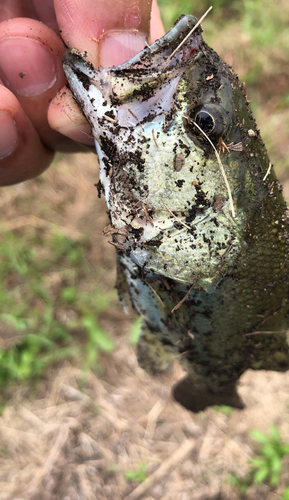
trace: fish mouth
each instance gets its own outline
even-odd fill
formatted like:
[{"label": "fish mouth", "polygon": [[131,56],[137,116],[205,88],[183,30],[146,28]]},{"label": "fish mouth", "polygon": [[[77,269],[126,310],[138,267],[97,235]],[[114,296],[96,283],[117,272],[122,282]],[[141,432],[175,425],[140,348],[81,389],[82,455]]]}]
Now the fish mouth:
[{"label": "fish mouth", "polygon": [[63,67],[69,85],[75,98],[81,101],[85,98],[84,94],[88,92],[91,85],[101,91],[103,97],[113,96],[111,100],[112,104],[120,104],[128,100],[133,96],[137,98],[138,88],[141,96],[143,92],[144,85],[149,85],[152,91],[164,81],[171,79],[174,73],[178,73],[192,64],[203,55],[201,48],[203,42],[200,25],[195,28],[197,21],[194,16],[183,16],[178,20],[173,28],[161,38],[122,64],[103,69],[96,70],[93,65],[86,60],[87,54],[76,49],[67,49],[63,56]]},{"label": "fish mouth", "polygon": [[[144,49],[128,60],[119,65],[112,66],[115,72],[129,70],[140,66],[145,73],[147,69],[151,73],[152,66],[158,67],[161,59],[161,67],[165,64],[168,68],[177,63],[187,65],[187,58],[193,58],[200,49],[202,38],[200,35],[202,30],[199,25],[194,32],[193,30],[197,23],[197,19],[193,16],[189,15],[180,18],[169,32],[149,46],[147,45]],[[88,78],[92,78],[92,73],[95,69],[90,63],[86,61],[87,53],[81,52],[74,48],[70,49],[68,48],[64,53],[62,60],[65,70],[69,67],[77,71],[82,71]],[[149,62],[149,68],[145,67]]]}]

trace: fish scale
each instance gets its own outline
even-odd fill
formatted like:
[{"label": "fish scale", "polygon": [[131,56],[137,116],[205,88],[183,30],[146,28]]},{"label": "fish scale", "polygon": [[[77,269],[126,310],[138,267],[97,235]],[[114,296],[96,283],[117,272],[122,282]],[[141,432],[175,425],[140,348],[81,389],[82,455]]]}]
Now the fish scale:
[{"label": "fish scale", "polygon": [[[240,83],[234,72],[203,40],[200,26],[192,32],[197,20],[192,16],[182,16],[166,35],[122,65],[97,70],[75,49],[65,52],[63,63],[69,86],[78,105],[91,125],[100,164],[99,189],[103,192],[109,209],[112,237],[117,251],[119,296],[126,308],[129,302],[143,319],[143,327],[137,350],[140,365],[152,374],[164,371],[176,356],[187,371],[187,376],[174,389],[175,398],[192,411],[199,411],[213,404],[226,404],[241,408],[243,404],[236,391],[236,383],[245,369],[287,371],[289,362],[287,329],[289,312],[288,215],[280,186],[270,165],[269,158]],[[217,149],[223,146],[221,160],[232,196],[233,206],[219,165]]]}]

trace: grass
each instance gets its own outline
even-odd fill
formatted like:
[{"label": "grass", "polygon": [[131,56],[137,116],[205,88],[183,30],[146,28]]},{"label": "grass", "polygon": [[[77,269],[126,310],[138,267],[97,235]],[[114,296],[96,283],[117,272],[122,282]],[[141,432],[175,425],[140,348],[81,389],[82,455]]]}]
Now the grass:
[{"label": "grass", "polygon": [[[213,9],[202,24],[206,41],[219,51],[226,51],[231,50],[236,51],[243,63],[240,77],[248,84],[259,84],[262,77],[276,71],[284,72],[283,63],[288,62],[289,24],[289,8],[284,0],[279,1],[278,5],[270,0],[244,0],[240,1],[236,0],[206,0],[200,3],[195,0],[190,1],[186,0],[177,1],[159,0],[160,8],[165,28],[169,28],[181,14],[192,14],[199,18],[211,5]],[[222,47],[223,39],[227,40]],[[239,53],[242,48],[242,54]]]},{"label": "grass", "polygon": [[232,414],[234,410],[232,407],[225,405],[215,405],[214,407],[213,405],[213,410],[217,412],[221,413],[228,417],[230,417]]},{"label": "grass", "polygon": [[289,487],[285,489],[282,495],[282,499],[285,500],[289,500]]},{"label": "grass", "polygon": [[[47,368],[62,359],[76,359],[81,362],[85,371],[96,366],[100,353],[110,354],[115,348],[114,341],[101,325],[100,316],[117,302],[116,291],[105,291],[98,272],[89,261],[90,243],[88,238],[71,238],[61,234],[61,228],[48,224],[45,229],[29,226],[13,231],[6,229],[4,225],[0,228],[0,253],[2,257],[0,265],[0,325],[6,345],[0,345],[0,388],[12,382],[23,382],[41,376]],[[136,344],[140,334],[141,321],[139,317],[132,326],[130,334],[131,343]]]},{"label": "grass", "polygon": [[84,366],[87,369],[95,365],[99,352],[111,352],[114,348],[113,341],[100,325],[98,318],[102,311],[108,309],[115,296],[115,292],[103,293],[96,273],[92,270],[85,256],[88,241],[74,241],[55,231],[45,231],[34,228],[14,232],[3,230],[0,242],[0,252],[2,256],[0,268],[0,319],[2,328],[10,333],[8,344],[13,337],[17,339],[15,345],[0,350],[0,387],[9,382],[28,380],[43,373],[46,368],[57,360],[69,357],[82,357]]},{"label": "grass", "polygon": [[145,462],[141,462],[135,470],[131,470],[124,472],[124,476],[127,481],[134,482],[142,483],[146,480],[147,476],[147,471],[146,473],[147,465]]},{"label": "grass", "polygon": [[[272,488],[276,488],[279,483],[282,470],[282,460],[285,455],[289,455],[289,444],[282,441],[278,428],[274,425],[271,425],[268,435],[254,428],[251,432],[251,437],[261,446],[259,451],[258,456],[251,458],[249,464],[249,472],[245,478],[239,478],[235,475],[231,475],[230,480],[232,484],[240,488],[241,492],[245,494],[251,484],[258,485],[264,483],[268,483]],[[289,488],[285,488],[283,495],[283,498],[288,498]]]},{"label": "grass", "polygon": [[158,5],[159,3],[162,18],[166,31],[171,27],[179,16],[183,14],[191,14],[198,18],[200,18],[209,7],[213,6],[213,16],[227,12],[226,19],[228,16],[228,12],[231,16],[238,11],[239,2],[235,0],[203,0],[203,2],[199,2],[195,0],[187,1],[189,0],[176,0],[172,1],[164,0],[158,0]]}]

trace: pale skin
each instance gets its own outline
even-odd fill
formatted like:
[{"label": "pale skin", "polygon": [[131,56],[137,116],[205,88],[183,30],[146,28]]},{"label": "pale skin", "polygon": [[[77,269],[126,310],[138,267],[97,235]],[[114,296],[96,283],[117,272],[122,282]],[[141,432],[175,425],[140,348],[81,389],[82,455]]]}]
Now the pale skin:
[{"label": "pale skin", "polygon": [[164,34],[156,2],[149,0],[48,0],[41,2],[37,0],[2,0],[0,4],[0,185],[5,186],[25,181],[42,173],[50,164],[56,151],[69,152],[83,151],[94,146],[90,133],[90,127],[80,112],[67,88],[62,66],[62,56],[66,45],[87,52],[87,57],[96,67],[100,65],[106,67],[123,62],[141,50],[147,41],[152,42]]}]

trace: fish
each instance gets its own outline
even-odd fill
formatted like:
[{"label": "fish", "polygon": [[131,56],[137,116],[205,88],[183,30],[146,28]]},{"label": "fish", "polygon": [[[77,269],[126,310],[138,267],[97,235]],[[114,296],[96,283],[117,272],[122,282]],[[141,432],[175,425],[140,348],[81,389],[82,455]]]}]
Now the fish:
[{"label": "fish", "polygon": [[173,389],[173,395],[178,402],[193,412],[202,411],[209,406],[225,404],[237,408],[243,408],[244,404],[237,391],[238,379],[248,369],[286,371],[289,365],[288,345],[289,289],[289,213],[282,195],[282,188],[276,177],[241,83],[235,73],[203,39],[201,27],[193,15],[180,17],[167,34],[121,65],[96,69],[86,59],[86,54],[74,49],[65,51],[63,65],[68,84],[77,103],[91,126],[100,168],[98,187],[99,195],[103,194],[109,211],[110,223],[104,234],[110,235],[117,254],[117,288],[122,305],[127,309],[131,304],[142,320],[142,329],[137,348],[138,363],[152,376],[168,369],[175,358],[180,362],[187,374]]}]

